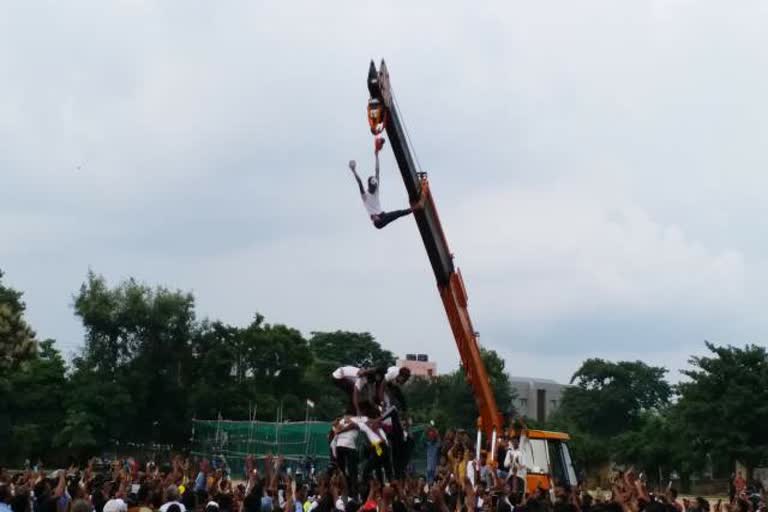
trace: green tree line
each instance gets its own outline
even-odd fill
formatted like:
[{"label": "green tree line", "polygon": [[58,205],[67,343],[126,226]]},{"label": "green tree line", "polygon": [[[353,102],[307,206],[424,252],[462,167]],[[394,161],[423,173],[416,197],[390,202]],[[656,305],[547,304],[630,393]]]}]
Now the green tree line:
[{"label": "green tree line", "polygon": [[[192,418],[246,420],[254,409],[257,419],[271,421],[280,405],[285,420],[304,420],[306,399],[314,401],[313,417],[328,421],[343,410],[342,394],[331,382],[331,372],[340,365],[379,366],[395,364],[395,357],[368,333],[340,331],[303,333],[286,325],[267,323],[259,313],[244,327],[196,317],[193,294],[142,284],[132,278],[111,287],[104,278],[91,272],[75,295],[72,308],[84,327],[83,347],[66,362],[51,339],[39,341],[24,317],[25,307],[20,292],[0,283],[0,396],[0,463],[10,464],[58,453],[84,457],[123,443],[157,443],[182,448],[189,444]],[[427,382],[414,382],[408,393],[419,422],[434,419],[438,424],[471,427],[476,416],[473,397],[460,369]],[[501,403],[510,403],[511,392],[503,361],[492,350],[484,352]]]},{"label": "green tree line", "polygon": [[564,391],[560,408],[545,426],[568,431],[572,437],[571,448],[579,465],[589,473],[606,464],[633,465],[644,470],[652,482],[666,483],[674,473],[685,482],[695,475],[729,476],[737,460],[750,469],[768,463],[768,437],[764,434],[768,421],[768,356],[765,347],[750,344],[743,347],[721,346],[706,342],[708,355],[691,357],[679,383],[672,386],[666,379],[667,369],[636,361],[611,362],[600,359],[587,359],[573,376],[570,387]]},{"label": "green tree line", "polygon": [[[90,272],[74,297],[73,308],[85,331],[82,348],[66,361],[52,340],[40,340],[25,319],[21,292],[4,285],[0,275],[0,464],[11,464],[55,452],[84,457],[119,443],[160,443],[182,448],[189,444],[192,418],[247,419],[254,407],[259,420],[273,420],[281,403],[285,420],[303,420],[306,398],[316,403],[312,416],[328,421],[342,410],[342,396],[329,380],[332,370],[340,365],[393,365],[395,358],[371,334],[345,331],[302,333],[288,326],[268,323],[257,313],[246,327],[196,317],[194,297],[189,293],[144,285],[132,279],[110,286],[103,277]],[[578,465],[588,472],[608,463],[632,464],[645,469],[651,478],[677,471],[684,477],[701,472],[711,460],[718,472],[728,471],[736,459],[751,467],[768,463],[768,438],[764,434],[768,419],[768,355],[762,345],[718,346],[707,342],[708,355],[692,358],[679,384],[671,385],[666,369],[637,361],[586,360],[573,376],[556,414],[538,427],[562,430],[572,434],[571,447]],[[439,428],[473,428],[478,412],[461,368],[433,379],[413,379],[405,389],[411,415],[416,423],[434,421]],[[503,360],[493,351],[483,350],[483,356],[500,409],[511,411],[516,401]]]}]

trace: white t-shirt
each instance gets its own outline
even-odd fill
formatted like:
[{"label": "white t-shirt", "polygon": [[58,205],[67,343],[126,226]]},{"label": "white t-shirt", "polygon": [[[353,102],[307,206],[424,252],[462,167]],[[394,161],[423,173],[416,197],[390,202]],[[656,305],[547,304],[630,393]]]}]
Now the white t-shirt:
[{"label": "white t-shirt", "polygon": [[351,366],[344,366],[336,369],[332,374],[335,379],[356,379],[361,369]]},{"label": "white t-shirt", "polygon": [[476,469],[475,460],[467,461],[466,468],[466,474],[473,488],[475,485]]},{"label": "white t-shirt", "polygon": [[365,378],[358,376],[360,369],[356,367],[350,366],[345,366],[336,369],[332,375],[334,379],[344,379],[348,380],[353,381],[355,386],[358,390],[362,390],[362,389],[367,382]]},{"label": "white t-shirt", "polygon": [[504,467],[508,469],[511,474],[516,468],[517,472],[517,476],[525,480],[527,473],[527,458],[524,450],[527,448],[528,440],[526,435],[521,435],[519,439],[518,447],[516,450],[510,445],[505,458]]},{"label": "white t-shirt", "polygon": [[394,366],[390,366],[385,374],[385,378],[386,382],[393,382],[396,380],[400,373],[400,367]]},{"label": "white t-shirt", "polygon": [[369,215],[377,215],[383,212],[383,210],[380,204],[379,195],[379,187],[377,187],[375,192],[372,194],[367,191],[367,190],[363,193],[361,195],[364,205]]},{"label": "white t-shirt", "polygon": [[353,429],[336,434],[335,439],[338,447],[343,448],[356,449],[357,446],[356,443],[358,433],[358,429]]},{"label": "white t-shirt", "polygon": [[515,449],[510,447],[507,452],[504,463],[504,467],[511,471],[517,468],[518,472],[518,476],[520,476],[520,470],[522,466],[522,459],[523,453],[521,449]]},{"label": "white t-shirt", "polygon": [[333,440],[336,444],[336,446],[341,447],[355,449],[358,432],[359,432],[357,424],[349,418],[342,418],[339,423],[339,427],[343,429],[354,425],[354,428],[335,434]]}]

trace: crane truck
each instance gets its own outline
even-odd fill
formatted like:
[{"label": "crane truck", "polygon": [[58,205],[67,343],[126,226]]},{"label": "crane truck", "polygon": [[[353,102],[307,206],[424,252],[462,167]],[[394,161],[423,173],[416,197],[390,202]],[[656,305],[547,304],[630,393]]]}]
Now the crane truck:
[{"label": "crane truck", "polygon": [[[489,447],[492,461],[496,450],[496,440],[504,431],[503,415],[499,412],[468,309],[468,298],[460,270],[455,266],[429,185],[426,174],[418,168],[393,94],[387,64],[382,60],[378,69],[372,60],[368,70],[367,85],[370,96],[368,104],[368,122],[374,136],[386,130],[408,196],[412,204],[421,202],[423,207],[415,210],[413,214],[437,282],[437,286],[458,350],[467,381],[471,387],[479,413],[477,449],[479,453],[483,434]],[[577,479],[568,446],[569,434],[539,430],[527,430],[529,442],[525,448],[528,467],[525,489],[550,489],[556,484],[577,485]]]}]

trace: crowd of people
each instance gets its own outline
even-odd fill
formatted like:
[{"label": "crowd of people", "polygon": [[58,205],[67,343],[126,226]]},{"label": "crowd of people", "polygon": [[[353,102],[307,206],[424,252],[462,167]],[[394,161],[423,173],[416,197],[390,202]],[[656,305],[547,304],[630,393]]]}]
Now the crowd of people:
[{"label": "crowd of people", "polygon": [[382,482],[372,474],[363,491],[357,494],[339,466],[298,478],[281,457],[267,456],[257,461],[253,456],[246,457],[243,481],[233,480],[223,468],[214,469],[206,459],[196,464],[177,455],[169,464],[157,465],[151,462],[142,465],[132,460],[115,461],[106,470],[96,471],[91,463],[85,469],[73,468],[51,472],[28,470],[13,474],[0,472],[0,512],[731,512],[765,512],[765,500],[763,494],[752,494],[745,488],[730,501],[711,503],[703,498],[679,499],[675,489],[667,488],[663,493],[652,493],[633,469],[618,474],[608,495],[556,484],[552,489],[520,489],[503,469],[504,464],[483,464],[483,456],[474,470],[473,459],[465,456],[470,447],[463,435],[457,434],[451,443],[449,431],[441,440],[450,447],[436,467],[432,484],[428,483],[427,476],[407,473],[401,478]]},{"label": "crowd of people", "polygon": [[410,434],[407,407],[400,388],[411,376],[407,369],[394,367],[364,369],[347,366],[333,371],[332,380],[347,396],[345,413],[337,418],[329,434],[329,466],[322,471],[296,472],[281,456],[245,457],[242,480],[233,480],[226,464],[176,456],[166,464],[142,463],[134,459],[116,460],[104,468],[91,461],[85,468],[73,467],[48,473],[38,466],[11,474],[0,471],[0,512],[766,512],[764,494],[750,491],[741,479],[736,479],[731,499],[710,504],[705,498],[680,499],[672,486],[655,493],[649,490],[643,478],[632,469],[616,474],[610,494],[594,493],[556,481],[550,486],[530,485],[527,478],[528,466],[526,458],[527,426],[518,418],[510,432],[501,434],[491,452],[477,448],[466,431],[446,431],[442,436],[433,425],[426,431],[426,473],[417,475],[408,464],[414,442]]}]

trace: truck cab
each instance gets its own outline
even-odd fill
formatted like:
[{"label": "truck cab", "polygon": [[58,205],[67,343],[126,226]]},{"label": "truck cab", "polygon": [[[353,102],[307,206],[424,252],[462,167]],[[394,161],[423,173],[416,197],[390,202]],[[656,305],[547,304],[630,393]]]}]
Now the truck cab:
[{"label": "truck cab", "polygon": [[564,485],[575,486],[578,482],[576,472],[567,442],[571,437],[566,433],[537,430],[528,430],[529,443],[524,448],[529,467],[526,480],[526,488],[529,493],[538,488],[549,490],[557,485]]}]

